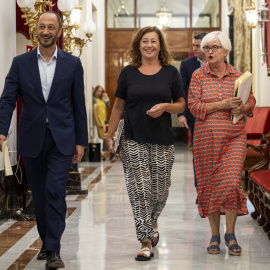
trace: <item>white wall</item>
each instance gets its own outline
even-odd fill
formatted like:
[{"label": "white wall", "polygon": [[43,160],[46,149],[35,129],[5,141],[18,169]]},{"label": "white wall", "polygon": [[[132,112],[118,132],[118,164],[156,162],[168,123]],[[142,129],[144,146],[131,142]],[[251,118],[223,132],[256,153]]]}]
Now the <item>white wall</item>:
[{"label": "white wall", "polygon": [[25,53],[27,50],[27,46],[33,46],[31,40],[26,38],[26,36],[20,33],[16,33],[16,55],[19,55]]},{"label": "white wall", "polygon": [[97,28],[95,33],[93,34],[91,43],[88,43],[88,46],[84,48],[84,51],[81,57],[85,73],[86,102],[87,107],[89,140],[93,139],[93,127],[92,104],[92,86],[100,85],[105,87],[105,22],[105,0],[81,0],[80,3],[83,7],[86,12],[85,16],[90,16],[96,24]]},{"label": "white wall", "polygon": [[[16,1],[5,0],[1,0],[1,6],[5,8],[0,8],[0,60],[1,58],[0,65],[0,94],[2,94],[5,78],[10,68],[13,58],[16,54]],[[8,139],[8,145],[12,150],[16,150],[16,120],[13,116],[12,124],[11,122],[12,132]],[[3,162],[2,153],[0,153],[0,170],[4,169],[3,168]],[[16,164],[14,160],[12,160],[12,164]]]},{"label": "white wall", "polygon": [[[270,105],[270,76],[267,76],[267,67],[266,63],[262,64],[261,57],[261,50],[260,46],[261,34],[261,28],[260,26],[256,26],[254,37],[253,42],[254,40],[254,54],[253,58],[255,61],[255,66],[254,64],[255,72],[254,70],[255,76],[255,92],[256,102],[257,100],[256,106],[261,107],[269,107]],[[260,8],[262,3],[266,3],[265,2],[264,0],[257,0],[255,1],[256,7],[256,9]]]}]

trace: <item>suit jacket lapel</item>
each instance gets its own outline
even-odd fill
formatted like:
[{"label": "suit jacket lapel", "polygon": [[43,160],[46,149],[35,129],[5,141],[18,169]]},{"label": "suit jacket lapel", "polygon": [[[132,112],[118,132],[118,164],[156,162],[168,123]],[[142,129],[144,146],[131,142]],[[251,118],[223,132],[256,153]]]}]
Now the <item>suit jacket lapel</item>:
[{"label": "suit jacket lapel", "polygon": [[50,91],[48,98],[48,100],[52,97],[53,93],[55,90],[58,82],[61,76],[62,69],[63,65],[63,60],[64,56],[61,51],[62,50],[58,49],[57,56],[57,60],[56,67],[53,80],[52,83]]},{"label": "suit jacket lapel", "polygon": [[40,75],[39,71],[38,62],[37,53],[37,49],[33,50],[34,51],[29,52],[30,56],[30,69],[32,74],[32,78],[36,87],[38,93],[44,101],[45,101],[42,90]]}]

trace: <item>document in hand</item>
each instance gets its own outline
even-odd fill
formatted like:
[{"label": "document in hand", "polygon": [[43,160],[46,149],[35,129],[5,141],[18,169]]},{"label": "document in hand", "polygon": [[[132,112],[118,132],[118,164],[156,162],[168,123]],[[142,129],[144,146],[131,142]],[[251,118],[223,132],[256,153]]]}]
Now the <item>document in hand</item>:
[{"label": "document in hand", "polygon": [[115,135],[113,139],[114,141],[114,149],[115,153],[118,153],[119,152],[119,148],[118,150],[120,140],[124,125],[124,121],[125,120],[121,119],[118,125],[118,127]]},{"label": "document in hand", "polygon": [[[237,97],[241,97],[243,104],[244,104],[247,102],[251,88],[252,83],[253,79],[253,74],[252,74],[248,71],[242,75],[235,81],[234,96]],[[244,114],[242,114],[238,116],[233,116],[233,120],[232,118],[234,124],[240,119],[242,118]]]},{"label": "document in hand", "polygon": [[9,156],[9,152],[7,146],[7,141],[4,141],[2,145],[3,158],[4,162],[4,168],[5,176],[8,176],[13,175],[13,170],[12,172],[11,164]]}]

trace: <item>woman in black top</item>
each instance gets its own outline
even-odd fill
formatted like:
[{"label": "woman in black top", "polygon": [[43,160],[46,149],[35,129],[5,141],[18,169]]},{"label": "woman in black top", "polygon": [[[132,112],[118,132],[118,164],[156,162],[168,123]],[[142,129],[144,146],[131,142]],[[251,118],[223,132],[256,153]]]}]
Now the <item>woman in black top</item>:
[{"label": "woman in black top", "polygon": [[147,27],[139,29],[127,53],[129,65],[123,69],[118,79],[117,89],[115,95],[116,99],[110,119],[107,141],[109,151],[113,152],[113,144],[112,137],[124,112],[124,130],[121,139],[121,150],[127,189],[134,215],[137,238],[142,244],[142,248],[135,258],[137,260],[150,260],[153,255],[152,247],[158,243],[159,237],[157,225],[157,220],[166,203],[171,182],[171,170],[174,159],[174,150],[171,118],[171,114],[183,112],[185,107],[184,93],[180,76],[176,68],[172,66],[173,60],[160,30],[156,27]]}]

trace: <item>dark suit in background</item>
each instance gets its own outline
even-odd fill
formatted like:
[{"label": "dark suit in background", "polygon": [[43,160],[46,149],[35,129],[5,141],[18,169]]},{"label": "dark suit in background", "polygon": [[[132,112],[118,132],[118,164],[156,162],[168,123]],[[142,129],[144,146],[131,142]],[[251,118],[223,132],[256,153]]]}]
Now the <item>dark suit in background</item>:
[{"label": "dark suit in background", "polygon": [[[190,83],[193,73],[196,70],[206,63],[205,54],[201,47],[201,42],[202,40],[206,35],[208,33],[202,32],[193,37],[193,45],[192,43],[194,56],[191,57],[182,61],[181,64],[180,69],[180,73],[184,86],[185,94],[188,99],[188,95]],[[191,140],[193,146],[193,140],[195,120],[194,116],[191,113],[188,107],[188,103],[186,99],[186,106],[185,110],[183,114],[178,114],[178,121],[180,125],[184,127],[189,128],[191,135]],[[194,174],[195,186],[197,189],[197,182],[196,177],[195,170],[194,168]],[[193,160],[193,169],[194,167],[194,158]],[[195,202],[198,203],[198,197]]]},{"label": "dark suit in background", "polygon": [[[180,71],[180,73],[184,87],[186,97],[188,98],[188,95],[189,87],[192,75],[195,70],[201,67],[201,65],[197,58],[198,57],[193,56],[186,59],[181,62]],[[191,141],[193,146],[193,138],[194,132],[195,118],[191,113],[188,107],[188,103],[186,100],[186,105],[185,110],[182,114],[178,114],[178,117],[182,115],[184,115],[185,116],[187,120],[187,124],[189,128],[191,136]],[[194,183],[196,188],[197,186],[196,175],[194,170]],[[194,165],[194,159],[193,161],[193,167]]]},{"label": "dark suit in background", "polygon": [[[197,69],[201,67],[200,63],[195,56],[186,59],[181,62],[180,71],[180,73],[184,87],[186,97],[188,97],[188,92],[191,79],[193,72]],[[195,119],[193,115],[191,113],[188,107],[186,101],[186,105],[185,110],[182,114],[178,114],[178,117],[182,115],[186,116],[188,126],[190,130],[191,134],[191,140],[193,145],[193,139],[194,129]]]},{"label": "dark suit in background", "polygon": [[80,59],[58,49],[55,71],[47,102],[45,99],[42,90],[37,54],[37,49],[15,57],[10,70],[6,78],[5,85],[0,102],[0,134],[7,136],[13,111],[15,108],[18,95],[22,98],[22,110],[19,124],[18,137],[18,154],[22,156],[26,171],[27,180],[32,190],[37,220],[37,227],[41,238],[47,250],[60,252],[60,240],[65,227],[66,205],[65,196],[69,172],[74,154],[76,154],[76,145],[88,145],[87,121],[84,92],[83,70]]}]

